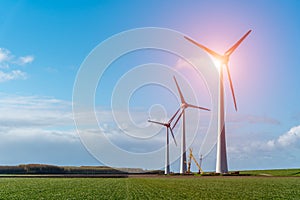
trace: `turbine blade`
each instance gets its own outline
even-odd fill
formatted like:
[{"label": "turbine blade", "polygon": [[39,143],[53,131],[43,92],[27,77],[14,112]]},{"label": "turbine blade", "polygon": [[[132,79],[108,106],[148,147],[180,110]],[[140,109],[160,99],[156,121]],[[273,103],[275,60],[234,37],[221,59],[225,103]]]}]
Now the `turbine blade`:
[{"label": "turbine blade", "polygon": [[233,45],[230,49],[225,52],[225,55],[231,55],[234,51],[241,43],[250,33],[252,30],[249,30],[240,40]]},{"label": "turbine blade", "polygon": [[200,44],[190,38],[186,36],[183,37],[188,40],[194,44],[207,52],[217,59],[219,60],[223,60],[223,56],[208,48],[203,45]]},{"label": "turbine blade", "polygon": [[233,86],[231,77],[228,65],[226,65],[226,66],[228,77],[230,84],[230,88],[231,90],[234,103],[235,109],[237,112],[237,108],[235,95]]},{"label": "turbine blade", "polygon": [[166,126],[166,124],[164,123],[151,120],[148,120],[148,122],[149,122],[161,125]]},{"label": "turbine blade", "polygon": [[177,143],[172,129],[170,128],[171,133],[175,144],[177,147]]},{"label": "turbine blade", "polygon": [[188,104],[188,108],[189,107],[200,109],[203,110],[210,111],[210,109],[202,107],[197,106],[190,104]]},{"label": "turbine blade", "polygon": [[169,123],[171,123],[174,119],[180,110],[180,107],[176,112],[171,118],[168,122]]},{"label": "turbine blade", "polygon": [[173,130],[174,128],[177,124],[182,115],[184,111],[184,108],[178,117],[172,128]]},{"label": "turbine blade", "polygon": [[177,89],[179,93],[181,101],[181,103],[185,103],[185,101],[182,93],[177,81],[175,76],[173,76],[173,78],[176,84]]}]

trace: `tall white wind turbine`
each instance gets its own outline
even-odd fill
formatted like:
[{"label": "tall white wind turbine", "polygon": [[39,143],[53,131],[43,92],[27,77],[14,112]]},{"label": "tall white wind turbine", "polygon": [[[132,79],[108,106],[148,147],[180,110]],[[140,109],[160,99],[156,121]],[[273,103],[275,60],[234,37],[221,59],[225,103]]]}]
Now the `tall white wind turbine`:
[{"label": "tall white wind turbine", "polygon": [[166,144],[165,161],[165,174],[170,174],[170,170],[169,155],[169,129],[171,133],[176,146],[178,146],[177,145],[172,128],[171,129],[171,124],[174,119],[180,110],[179,108],[177,111],[171,118],[168,122],[156,122],[158,121],[148,120],[148,122],[149,122],[161,125],[166,127]]},{"label": "tall white wind turbine", "polygon": [[181,112],[179,116],[174,124],[172,128],[174,128],[178,122],[181,117],[182,117],[182,127],[181,146],[181,153],[180,168],[180,172],[181,174],[186,173],[187,169],[186,154],[186,143],[185,122],[185,109],[189,108],[195,108],[203,110],[210,111],[210,110],[206,108],[193,105],[186,102],[183,95],[175,76],[173,76],[180,98],[181,102],[180,109],[181,107]]},{"label": "tall white wind turbine", "polygon": [[225,126],[224,115],[225,114],[224,107],[224,93],[223,66],[225,66],[227,71],[228,79],[229,79],[230,87],[234,103],[235,110],[237,111],[237,107],[236,102],[233,86],[229,69],[228,64],[230,56],[246,37],[250,34],[251,30],[249,30],[246,34],[229,49],[226,51],[224,55],[221,55],[210,49],[185,36],[184,36],[186,39],[194,44],[204,50],[211,55],[216,59],[221,62],[220,70],[219,75],[220,78],[219,83],[219,95],[218,118],[218,133],[217,150],[216,173],[228,173],[227,157],[226,148]]}]

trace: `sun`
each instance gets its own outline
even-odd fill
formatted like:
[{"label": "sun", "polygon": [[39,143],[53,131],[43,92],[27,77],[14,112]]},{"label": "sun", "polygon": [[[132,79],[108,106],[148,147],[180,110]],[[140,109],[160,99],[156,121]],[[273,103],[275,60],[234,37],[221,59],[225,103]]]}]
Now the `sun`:
[{"label": "sun", "polygon": [[213,58],[212,58],[212,60],[214,64],[218,71],[220,71],[221,65],[222,67],[222,63],[219,59]]}]

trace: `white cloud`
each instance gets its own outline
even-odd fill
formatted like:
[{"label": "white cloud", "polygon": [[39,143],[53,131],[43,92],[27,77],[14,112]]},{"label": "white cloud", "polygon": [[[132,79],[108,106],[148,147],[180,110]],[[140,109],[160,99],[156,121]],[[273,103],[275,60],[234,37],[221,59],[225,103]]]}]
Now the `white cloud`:
[{"label": "white cloud", "polygon": [[300,125],[292,128],[287,132],[283,134],[276,138],[265,141],[252,139],[254,140],[246,140],[229,148],[232,153],[236,153],[238,152],[243,154],[244,153],[251,153],[259,151],[260,152],[274,152],[278,150],[283,151],[288,151],[292,149],[298,148],[300,151]]},{"label": "white cloud", "polygon": [[11,57],[11,55],[10,51],[4,48],[0,48],[0,63],[7,61],[9,61]]},{"label": "white cloud", "polygon": [[4,48],[0,48],[0,82],[4,82],[19,79],[23,79],[23,80],[27,78],[27,74],[23,70],[17,69],[21,66],[23,66],[32,62],[33,62],[34,58],[35,57],[31,55],[23,56],[18,57],[12,54],[9,50]]},{"label": "white cloud", "polygon": [[65,131],[66,130],[49,130],[42,128],[26,127],[28,128],[15,128],[7,129],[5,133],[6,134],[0,134],[1,141],[7,142],[20,141],[36,141],[61,142],[78,142],[79,138],[74,129]]},{"label": "white cloud", "polygon": [[271,144],[271,146],[276,147],[290,147],[295,145],[300,142],[300,125],[295,127],[294,127],[289,130],[289,131],[282,135],[277,138],[278,139],[268,141],[268,144]]},{"label": "white cloud", "polygon": [[53,98],[42,97],[38,96],[24,96],[10,95],[0,94],[0,113],[1,111],[0,120],[0,127],[19,128],[29,127],[32,128],[44,127],[48,128],[51,127],[73,125],[73,120],[71,110],[71,103]]},{"label": "white cloud", "polygon": [[20,65],[23,65],[33,62],[34,58],[34,56],[28,55],[29,56],[25,56],[19,57],[18,61],[16,63]]},{"label": "white cloud", "polygon": [[6,72],[0,71],[0,82],[4,82],[12,80],[21,79],[25,79],[27,78],[27,74],[24,72],[20,70],[13,70],[9,72]]}]

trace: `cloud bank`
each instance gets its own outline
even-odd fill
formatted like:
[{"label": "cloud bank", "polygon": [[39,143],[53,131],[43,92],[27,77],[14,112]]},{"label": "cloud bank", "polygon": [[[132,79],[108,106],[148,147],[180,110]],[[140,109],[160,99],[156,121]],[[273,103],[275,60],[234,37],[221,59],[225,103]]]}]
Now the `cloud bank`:
[{"label": "cloud bank", "polygon": [[46,163],[64,165],[81,165],[92,163],[94,164],[98,162],[89,155],[81,143],[74,126],[70,102],[49,97],[37,96],[24,96],[0,94],[0,165],[11,164],[13,165],[23,163]]},{"label": "cloud bank", "polygon": [[[71,102],[58,99],[52,97],[36,96],[27,96],[0,94],[0,164],[41,163],[46,163],[64,165],[87,165],[91,164],[102,165],[87,152],[82,144],[74,126]],[[299,162],[300,144],[300,125],[291,128],[291,129],[275,138],[264,138],[263,134],[251,133],[243,134],[239,129],[234,131],[240,134],[233,134],[229,131],[227,136],[227,140],[229,164],[230,169],[234,169],[277,168],[292,167]],[[147,115],[141,111],[135,111],[131,113],[137,118],[138,125],[126,123],[122,118],[118,127],[113,118],[110,112],[99,108],[96,113],[101,123],[100,130],[117,146],[130,152],[150,152],[162,148],[165,144],[165,128],[146,123]],[[204,168],[214,171],[215,156],[215,152],[212,152],[204,161]],[[198,149],[201,144],[205,130],[199,129],[198,137],[192,147],[196,155]],[[180,143],[180,128],[174,130],[177,142]],[[173,154],[181,148],[174,145],[172,140],[170,140]],[[259,119],[257,123],[277,124],[272,121]],[[135,139],[132,135],[141,137],[150,136],[155,133],[150,139]],[[139,161],[132,161],[132,166],[139,166]],[[144,132],[140,133],[134,130],[141,128],[140,127],[144,128]],[[126,116],[123,112],[118,111],[117,116]],[[251,123],[247,117],[240,121]],[[187,140],[193,140],[193,138],[189,138],[192,134],[188,134]],[[177,164],[173,164],[172,168],[176,170]],[[94,130],[95,134],[99,134],[99,130]],[[158,160],[163,159],[164,155],[162,154]],[[192,133],[189,129],[187,132]]]}]

